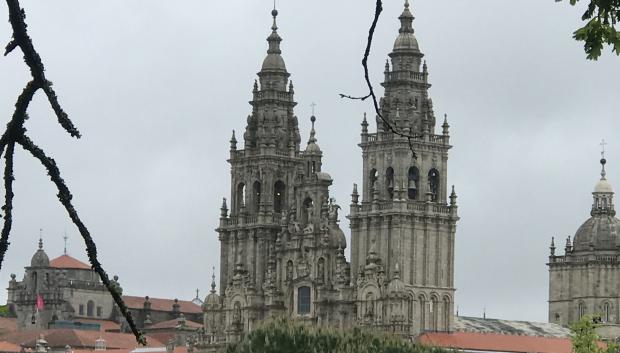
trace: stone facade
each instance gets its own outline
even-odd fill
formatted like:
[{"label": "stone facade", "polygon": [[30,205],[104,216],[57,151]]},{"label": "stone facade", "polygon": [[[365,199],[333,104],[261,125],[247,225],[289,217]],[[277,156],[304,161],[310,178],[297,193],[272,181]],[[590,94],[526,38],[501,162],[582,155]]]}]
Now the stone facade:
[{"label": "stone facade", "polygon": [[[602,169],[601,176],[594,189],[591,216],[577,231],[571,244],[570,236],[566,240],[564,255],[557,255],[554,238],[550,245],[549,268],[549,322],[560,324],[565,326],[577,321],[584,315],[600,316],[601,320],[609,326],[620,324],[620,317],[618,309],[620,305],[620,256],[620,220],[616,217],[613,200],[613,190],[606,178],[605,168],[606,160],[601,158]],[[615,336],[620,336],[620,330],[607,327],[608,334],[613,331]]]},{"label": "stone facade", "polygon": [[[99,279],[98,275],[87,265],[82,263],[66,254],[51,261],[43,248],[42,240],[39,240],[39,247],[32,258],[30,266],[25,268],[24,278],[20,281],[16,281],[16,276],[12,273],[8,288],[8,306],[11,313],[17,317],[18,326],[22,329],[46,329],[52,323],[58,320],[67,321],[81,318],[98,319],[108,319],[115,314],[113,299]],[[41,310],[37,309],[36,305],[38,296],[44,305]]]},{"label": "stone facade", "polygon": [[352,263],[345,258],[346,238],[339,224],[339,207],[328,192],[333,179],[322,168],[322,152],[317,143],[314,115],[310,119],[312,126],[307,146],[302,150],[297,118],[294,113],[294,89],[282,57],[276,22],[277,10],[273,11],[272,32],[267,39],[269,47],[253,89],[252,110],[243,136],[245,149],[238,149],[234,131],[230,142],[231,188],[230,209],[226,198],[222,204],[218,232],[221,246],[219,285],[221,292],[217,293],[214,279],[211,292],[204,300],[204,328],[192,342],[192,349],[208,351],[240,339],[262,321],[270,317],[282,315],[293,317],[314,325],[338,327],[364,326],[412,337],[424,331],[449,331],[453,330],[454,276],[453,264],[455,227],[458,219],[455,193],[447,194],[447,166],[449,143],[448,123],[444,121],[441,134],[435,134],[436,121],[432,101],[428,95],[428,70],[412,27],[413,18],[407,1],[400,18],[401,27],[385,70],[385,95],[381,100],[381,113],[402,136],[394,133],[377,118],[377,133],[369,133],[366,116],[362,122],[363,184],[361,201],[355,184],[350,207]]}]

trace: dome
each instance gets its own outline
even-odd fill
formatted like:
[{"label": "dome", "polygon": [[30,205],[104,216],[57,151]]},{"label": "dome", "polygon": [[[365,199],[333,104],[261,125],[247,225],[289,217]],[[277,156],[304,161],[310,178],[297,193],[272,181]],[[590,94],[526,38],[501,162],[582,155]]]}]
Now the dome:
[{"label": "dome", "polygon": [[391,294],[395,294],[404,293],[405,291],[405,286],[404,282],[400,279],[400,273],[398,264],[396,264],[396,265],[393,278],[388,285],[388,293]]},{"label": "dome", "polygon": [[399,34],[394,43],[394,51],[399,50],[414,50],[419,51],[419,47],[417,39],[413,33],[408,33],[404,32]]},{"label": "dome", "polygon": [[331,225],[329,231],[330,241],[332,246],[337,248],[344,249],[346,248],[347,244],[346,236],[345,235],[341,228],[336,224],[335,225]]},{"label": "dome", "polygon": [[262,66],[262,70],[275,70],[286,71],[286,68],[285,63],[281,55],[273,53],[269,53],[264,60]]},{"label": "dome", "polygon": [[39,249],[36,251],[31,260],[31,267],[49,267],[50,261],[48,256],[43,249],[43,244],[41,239],[39,239]]},{"label": "dome", "polygon": [[203,306],[207,308],[219,307],[220,303],[220,298],[218,294],[216,292],[212,291],[205,299]]},{"label": "dome", "polygon": [[613,189],[610,183],[605,179],[600,179],[596,184],[594,190],[595,193],[613,193]]},{"label": "dome", "polygon": [[592,217],[582,224],[575,234],[573,242],[573,249],[576,251],[582,251],[589,250],[591,244],[595,250],[616,250],[616,244],[620,245],[620,241],[618,239],[618,234],[620,234],[620,220],[619,220],[611,214],[597,214]]},{"label": "dome", "polygon": [[319,146],[314,142],[310,142],[307,146],[305,150],[305,153],[308,154],[312,153],[313,154],[321,154],[322,152]]}]

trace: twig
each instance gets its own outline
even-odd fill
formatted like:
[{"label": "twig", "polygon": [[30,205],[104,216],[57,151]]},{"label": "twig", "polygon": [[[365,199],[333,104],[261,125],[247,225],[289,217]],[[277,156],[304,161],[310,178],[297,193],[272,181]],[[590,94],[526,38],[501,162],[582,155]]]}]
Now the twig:
[{"label": "twig", "polygon": [[5,192],[5,202],[2,208],[4,212],[4,223],[0,239],[0,270],[9,243],[9,236],[12,224],[12,204],[13,196],[12,183],[14,179],[13,174],[13,159],[15,142],[19,144],[27,151],[40,161],[47,170],[52,181],[57,187],[59,200],[68,212],[69,216],[78,229],[85,242],[89,260],[94,271],[98,274],[115,301],[139,344],[146,345],[146,339],[137,328],[119,292],[109,279],[97,258],[97,251],[96,246],[88,230],[79,217],[77,212],[71,202],[73,196],[61,177],[60,171],[52,158],[46,156],[44,151],[37,146],[25,135],[26,129],[23,124],[28,117],[27,109],[37,90],[42,89],[45,93],[60,125],[73,137],[80,138],[80,134],[62,108],[52,87],[52,83],[46,79],[43,64],[39,55],[34,48],[31,38],[27,34],[24,11],[19,4],[19,0],[6,0],[9,10],[9,20],[13,29],[13,38],[5,48],[5,56],[18,47],[22,50],[25,63],[30,69],[33,80],[28,83],[20,95],[15,105],[15,111],[4,132],[0,138],[0,156],[6,150],[5,156],[6,162],[4,174]]}]

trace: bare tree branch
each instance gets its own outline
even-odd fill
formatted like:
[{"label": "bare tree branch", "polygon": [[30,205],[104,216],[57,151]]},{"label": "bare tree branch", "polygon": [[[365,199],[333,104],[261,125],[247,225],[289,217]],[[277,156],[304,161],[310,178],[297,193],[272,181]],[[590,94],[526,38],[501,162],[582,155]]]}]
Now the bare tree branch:
[{"label": "bare tree branch", "polygon": [[62,108],[52,87],[52,83],[46,79],[44,72],[44,66],[27,33],[27,26],[25,22],[25,12],[20,6],[18,0],[6,0],[9,10],[9,20],[13,29],[13,38],[5,48],[5,56],[18,47],[22,50],[25,63],[30,69],[33,80],[28,83],[18,98],[13,115],[0,139],[0,156],[6,147],[5,158],[6,162],[4,174],[5,194],[5,202],[2,208],[4,212],[4,223],[0,239],[0,270],[9,243],[9,235],[12,225],[12,204],[13,196],[12,183],[14,179],[13,174],[13,159],[15,142],[20,144],[23,148],[40,161],[47,170],[52,181],[57,187],[59,200],[68,212],[69,216],[78,229],[85,243],[89,260],[94,271],[98,274],[115,301],[133,333],[140,344],[146,345],[146,339],[137,328],[128,309],[122,299],[120,292],[111,281],[98,260],[96,246],[88,230],[79,217],[77,212],[71,202],[73,197],[61,176],[60,171],[52,158],[46,156],[44,151],[37,146],[25,135],[26,129],[23,124],[28,117],[27,109],[37,90],[42,89],[45,93],[60,125],[73,137],[80,138],[80,134]]},{"label": "bare tree branch", "polygon": [[374,108],[377,116],[381,119],[384,129],[390,131],[395,135],[407,138],[408,142],[413,158],[417,160],[417,153],[414,151],[413,140],[422,136],[419,134],[411,134],[401,131],[382,115],[375,92],[369,77],[368,60],[372,46],[374,34],[378,21],[383,10],[383,5],[382,0],[376,0],[376,5],[373,20],[369,30],[366,47],[362,61],[362,65],[364,69],[364,77],[369,91],[368,95],[360,97],[355,97],[343,94],[339,94],[341,98],[345,98],[364,101],[368,98],[372,98]]}]

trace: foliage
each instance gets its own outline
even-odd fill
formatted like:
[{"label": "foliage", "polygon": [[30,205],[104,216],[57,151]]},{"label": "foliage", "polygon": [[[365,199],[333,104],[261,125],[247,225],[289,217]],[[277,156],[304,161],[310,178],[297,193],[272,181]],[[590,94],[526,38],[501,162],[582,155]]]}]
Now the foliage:
[{"label": "foliage", "polygon": [[10,312],[8,306],[9,305],[1,305],[0,308],[0,317],[10,317]]},{"label": "foliage", "polygon": [[224,352],[229,353],[288,353],[292,352],[301,353],[448,353],[444,349],[413,344],[398,337],[366,331],[358,328],[344,331],[331,328],[319,328],[311,327],[297,321],[282,318],[267,322],[253,331],[241,342],[227,347]]},{"label": "foliage", "polygon": [[573,353],[615,353],[620,350],[620,346],[614,343],[608,342],[604,348],[599,345],[600,337],[595,333],[596,323],[592,316],[584,316],[577,322],[570,327],[573,332],[572,342],[573,348]]},{"label": "foliage", "polygon": [[[620,32],[616,30],[615,26],[620,20],[620,0],[590,0],[587,10],[582,16],[582,20],[588,22],[581,28],[577,29],[574,33],[574,39],[585,42],[584,47],[588,59],[592,60],[596,60],[600,57],[604,44],[611,46],[613,51],[620,56]],[[576,5],[579,0],[569,0],[571,5]],[[556,0],[557,3],[563,0]]]}]

